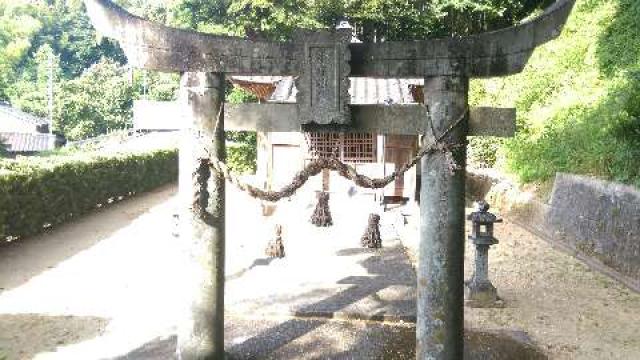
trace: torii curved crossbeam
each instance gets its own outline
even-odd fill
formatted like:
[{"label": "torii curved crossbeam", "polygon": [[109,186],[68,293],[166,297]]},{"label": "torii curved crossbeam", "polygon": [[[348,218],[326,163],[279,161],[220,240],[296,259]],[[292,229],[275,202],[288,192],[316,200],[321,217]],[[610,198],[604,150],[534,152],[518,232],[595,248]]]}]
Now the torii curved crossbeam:
[{"label": "torii curved crossbeam", "polygon": [[576,0],[558,0],[536,18],[518,25],[499,30],[465,37],[434,39],[410,42],[404,41],[392,41],[381,43],[370,43],[352,44],[350,48],[352,52],[352,74],[379,77],[420,77],[446,75],[462,73],[470,77],[483,77],[511,75],[522,71],[533,51],[536,47],[559,36]]},{"label": "torii curved crossbeam", "polygon": [[[348,44],[351,51],[350,76],[392,77],[427,77],[460,73],[470,77],[503,76],[520,72],[536,47],[558,36],[576,0],[558,0],[535,19],[505,29],[466,37],[373,43]],[[219,36],[172,28],[157,24],[135,16],[108,0],[84,0],[90,17],[99,32],[118,41],[124,49],[130,63],[137,67],[163,71],[202,71],[249,75],[297,75],[302,66],[304,47],[297,41],[279,42],[257,41],[239,37]]]},{"label": "torii curved crossbeam", "polygon": [[130,64],[136,67],[171,72],[199,71],[257,75],[292,75],[298,72],[298,61],[295,57],[298,46],[292,42],[255,41],[239,37],[212,35],[168,27],[135,16],[109,0],[84,0],[90,18],[97,31],[103,35],[117,40],[124,51]]}]

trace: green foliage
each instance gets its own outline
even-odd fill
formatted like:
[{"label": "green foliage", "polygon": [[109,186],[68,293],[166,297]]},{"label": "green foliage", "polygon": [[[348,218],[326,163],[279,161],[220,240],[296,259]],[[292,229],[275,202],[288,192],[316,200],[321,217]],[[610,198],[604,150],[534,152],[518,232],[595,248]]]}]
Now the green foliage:
[{"label": "green foliage", "polygon": [[29,236],[41,232],[46,227],[56,225],[93,210],[99,204],[106,205],[120,198],[139,193],[176,180],[178,171],[177,151],[162,150],[144,154],[124,154],[105,157],[101,156],[28,158],[24,160],[0,160],[0,238]]},{"label": "green foliage", "polygon": [[640,33],[640,2],[629,0],[620,0],[613,3],[618,3],[617,12],[600,37],[596,51],[598,63],[602,72],[605,76],[614,76],[617,72],[629,69],[640,70],[640,46],[638,46]]},{"label": "green foliage", "polygon": [[17,68],[20,62],[25,58],[31,47],[31,40],[35,33],[42,27],[42,23],[34,16],[35,10],[33,6],[28,4],[21,5],[4,0],[0,0],[0,50],[0,91],[0,100],[7,100],[8,98],[6,91],[10,85],[17,78]]},{"label": "green foliage", "polygon": [[40,49],[46,45],[59,57],[59,64],[61,72],[65,79],[73,78],[79,75],[88,67],[103,57],[122,63],[125,61],[122,51],[112,41],[105,39],[97,42],[95,32],[79,1],[11,0],[0,0],[0,60],[0,100],[6,100],[10,99],[7,91],[13,87],[13,83],[20,78],[23,72],[33,72],[33,60]]},{"label": "green foliage", "polygon": [[242,143],[228,146],[227,147],[227,159],[226,163],[231,171],[238,174],[253,174],[256,170],[256,161],[257,155],[255,143],[251,144]]},{"label": "green foliage", "polygon": [[492,167],[496,164],[497,158],[497,154],[504,140],[500,138],[486,137],[470,137],[467,154],[469,164],[475,168],[485,168]]},{"label": "green foliage", "polygon": [[133,83],[134,91],[134,98],[146,98],[161,101],[176,101],[179,88],[180,75],[172,73],[164,73],[135,69]]},{"label": "green foliage", "polygon": [[54,129],[61,131],[68,139],[73,140],[96,136],[104,133],[109,129],[122,129],[130,125],[133,97],[133,87],[127,78],[126,71],[110,61],[103,60],[90,68],[79,77],[62,84],[56,103],[54,121]]},{"label": "green foliage", "polygon": [[297,28],[318,28],[322,25],[309,15],[310,9],[310,1],[288,0],[232,0],[228,8],[227,26],[235,33],[253,36],[254,32],[258,36],[267,36],[274,39],[282,39],[289,38]]},{"label": "green foliage", "polygon": [[[90,89],[89,84],[102,90],[115,85],[113,79],[105,79],[106,72],[101,80],[106,85],[88,83],[90,76],[84,75],[84,70],[103,59],[107,62],[121,64],[124,60],[124,56],[118,47],[106,39],[96,41],[96,34],[85,12],[81,1],[45,0],[20,0],[14,1],[0,0],[0,100],[8,100],[15,106],[27,112],[40,116],[46,116],[48,112],[48,83],[50,79],[50,66],[53,65],[54,101],[57,106],[54,113],[55,130],[71,138],[90,136],[114,125],[121,126],[122,120],[104,119],[109,117],[108,112],[117,113],[112,117],[120,117],[119,110],[123,102],[130,104],[132,98],[126,99],[113,98],[114,92],[122,91],[122,86],[118,86],[104,95]],[[95,118],[84,118],[80,127],[73,111],[85,107],[84,113],[97,114],[97,124],[89,124]],[[67,105],[80,98],[87,98],[87,93],[94,97],[96,105],[79,104],[75,109],[68,109]],[[112,72],[113,76],[121,76]],[[104,106],[108,102],[112,103],[108,106]],[[92,107],[93,111],[85,111]],[[83,80],[71,80],[76,78]]]},{"label": "green foliage", "polygon": [[524,182],[543,182],[549,180],[559,171],[591,175],[640,186],[640,25],[640,3],[633,0],[578,0],[561,37],[537,50],[523,73],[506,79],[493,79],[476,82],[473,87],[476,102],[501,106],[517,106],[519,133],[514,139],[507,140],[498,153],[498,162],[514,173]]},{"label": "green foliage", "polygon": [[225,138],[227,142],[227,164],[233,172],[245,174],[250,173],[255,173],[257,157],[257,133],[254,131],[227,131],[225,134]]},{"label": "green foliage", "polygon": [[42,46],[46,44],[60,57],[60,66],[65,79],[73,78],[79,75],[87,68],[102,58],[106,58],[123,64],[125,59],[122,52],[117,45],[110,40],[105,38],[96,41],[97,37],[88,17],[80,1],[74,1],[56,0],[52,1],[36,0],[37,1],[26,2],[31,10],[31,14],[41,25],[37,32],[31,38],[31,45],[26,57],[23,61],[22,66]]},{"label": "green foliage", "polygon": [[43,44],[33,55],[33,57],[27,60],[24,69],[15,83],[6,92],[12,100],[12,105],[18,107],[24,111],[42,117],[48,117],[48,93],[49,77],[52,76],[54,84],[59,84],[62,77],[59,58],[48,44]]},{"label": "green foliage", "polygon": [[[173,16],[172,24],[199,30],[203,31],[207,24],[224,24],[227,20],[227,9],[231,0],[220,0],[216,1],[202,0],[178,0],[171,9]],[[208,31],[214,33],[223,33],[227,31],[219,27],[214,31]]]},{"label": "green foliage", "polygon": [[[257,133],[254,131],[228,131],[224,133],[227,144],[227,163],[230,169],[237,173],[255,173],[257,157]],[[233,104],[256,102],[259,100],[253,94],[238,87],[232,87],[225,98],[227,102]]]},{"label": "green foliage", "polygon": [[327,26],[331,26],[345,18],[355,27],[361,40],[367,41],[423,39],[427,37],[435,37],[471,34],[506,27],[529,15],[533,11],[551,2],[543,0],[522,1],[518,0],[434,0],[428,1],[384,0],[353,1],[345,2],[334,0],[317,0],[312,2],[313,16]]},{"label": "green foliage", "polygon": [[550,4],[553,0],[421,0],[417,1],[397,0],[369,0],[349,1],[327,0],[226,0],[213,2],[201,0],[177,0],[171,5],[171,23],[185,27],[214,33],[244,35],[277,39],[289,38],[297,28],[333,28],[342,20],[347,20],[354,26],[361,41],[403,40],[422,39],[428,36],[445,36],[475,33],[504,27],[515,23],[541,7]]},{"label": "green foliage", "polygon": [[243,89],[238,87],[231,87],[226,95],[225,101],[232,104],[248,103],[252,103],[258,102],[258,98],[254,94]]}]

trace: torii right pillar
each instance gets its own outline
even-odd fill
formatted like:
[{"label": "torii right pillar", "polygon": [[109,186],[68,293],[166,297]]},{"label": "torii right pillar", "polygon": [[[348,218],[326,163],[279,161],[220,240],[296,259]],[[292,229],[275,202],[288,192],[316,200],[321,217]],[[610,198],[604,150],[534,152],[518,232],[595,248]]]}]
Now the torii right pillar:
[{"label": "torii right pillar", "polygon": [[422,159],[421,170],[420,218],[421,223],[419,252],[417,310],[417,338],[416,359],[463,359],[463,311],[465,198],[466,139],[468,130],[466,118],[459,121],[462,116],[467,117],[468,87],[469,81],[466,76],[456,75],[434,77],[426,78],[424,87],[425,103],[428,109],[427,126],[427,136],[441,137],[449,128],[453,127],[442,140],[443,144],[455,146],[452,152],[456,168],[452,169],[452,158],[443,152],[436,152]]}]

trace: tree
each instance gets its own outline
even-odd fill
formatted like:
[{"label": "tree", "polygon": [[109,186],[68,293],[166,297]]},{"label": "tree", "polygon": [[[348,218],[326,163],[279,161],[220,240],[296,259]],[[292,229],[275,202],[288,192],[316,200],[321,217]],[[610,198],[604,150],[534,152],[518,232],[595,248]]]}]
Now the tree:
[{"label": "tree", "polygon": [[311,29],[324,27],[311,13],[311,1],[289,0],[232,0],[227,11],[229,16],[225,20],[228,27],[234,30],[236,34],[252,36],[264,36],[274,39],[280,39],[289,38],[295,29],[302,28],[312,28]]},{"label": "tree", "polygon": [[95,31],[85,12],[81,0],[37,0],[33,1],[21,0],[0,0],[0,46],[3,50],[0,54],[0,73],[4,75],[10,72],[11,68],[19,73],[29,66],[29,61],[44,44],[50,46],[56,54],[59,54],[61,66],[64,77],[68,79],[80,75],[82,71],[103,57],[121,63],[125,61],[124,55],[116,43],[105,38],[98,41]]},{"label": "tree", "polygon": [[173,18],[183,26],[197,30],[240,35],[257,35],[275,39],[288,38],[296,28],[333,28],[342,20],[348,20],[354,27],[359,38],[364,41],[405,40],[423,39],[427,37],[435,37],[464,35],[497,29],[515,24],[536,10],[553,2],[555,0],[419,0],[415,1],[399,0],[353,0],[349,1],[331,0],[224,0],[220,1],[188,0],[179,0],[172,6]]},{"label": "tree", "polygon": [[162,101],[172,101],[176,100],[179,86],[180,76],[179,74],[171,73],[165,73],[136,69],[132,69],[133,75],[134,98],[139,99],[141,98]]},{"label": "tree", "polygon": [[96,41],[97,37],[80,0],[37,0],[33,1],[23,0],[0,0],[0,100],[9,101],[15,106],[27,112],[40,116],[48,116],[48,88],[50,60],[53,59],[53,74],[57,94],[65,81],[80,76],[84,70],[101,59],[106,58],[117,63],[124,63],[124,55],[116,44],[106,39]]},{"label": "tree", "polygon": [[132,113],[133,95],[133,87],[128,78],[126,69],[109,60],[102,60],[89,68],[78,78],[63,83],[56,103],[54,128],[60,131],[70,140],[75,140],[99,135],[105,133],[109,129],[123,129],[130,125]]},{"label": "tree", "polygon": [[172,14],[172,25],[214,33],[225,33],[229,31],[223,27],[227,22],[228,14],[228,10],[231,0],[220,0],[216,1],[202,0],[177,0],[170,10]]},{"label": "tree", "polygon": [[47,44],[41,46],[27,63],[19,77],[7,91],[13,105],[18,107],[22,110],[41,117],[48,117],[48,89],[50,76],[53,76],[52,81],[57,90],[62,79],[62,73],[60,67],[60,59],[49,45]]},{"label": "tree", "polygon": [[85,11],[81,1],[71,1],[59,0],[45,1],[41,0],[34,3],[39,4],[37,14],[42,26],[33,38],[29,55],[33,55],[42,45],[47,44],[59,55],[62,72],[66,80],[79,76],[83,71],[103,58],[122,64],[126,61],[123,53],[117,44],[107,38],[98,39],[97,35]]},{"label": "tree", "polygon": [[37,18],[35,6],[28,4],[18,4],[4,0],[0,0],[0,100],[8,100],[7,88],[14,82],[18,75],[18,66],[25,57],[31,48],[33,35],[43,26]]}]

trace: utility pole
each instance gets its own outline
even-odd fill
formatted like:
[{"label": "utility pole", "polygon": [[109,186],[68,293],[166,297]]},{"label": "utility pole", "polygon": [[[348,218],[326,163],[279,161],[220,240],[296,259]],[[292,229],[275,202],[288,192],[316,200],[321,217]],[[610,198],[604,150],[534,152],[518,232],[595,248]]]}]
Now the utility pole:
[{"label": "utility pole", "polygon": [[53,89],[54,83],[53,74],[54,76],[53,68],[54,64],[53,57],[53,52],[50,52],[48,58],[48,124],[48,131],[51,135],[52,131],[53,121],[53,112],[54,106],[53,99],[54,93]]},{"label": "utility pole", "polygon": [[143,99],[145,100],[147,99],[148,87],[147,71],[145,70],[143,70]]}]

